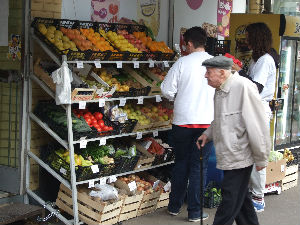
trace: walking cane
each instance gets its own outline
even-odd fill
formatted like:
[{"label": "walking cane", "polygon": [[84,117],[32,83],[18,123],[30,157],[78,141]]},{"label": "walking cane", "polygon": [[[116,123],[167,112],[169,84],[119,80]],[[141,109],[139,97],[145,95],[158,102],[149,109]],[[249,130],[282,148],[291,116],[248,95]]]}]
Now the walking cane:
[{"label": "walking cane", "polygon": [[203,225],[203,178],[204,180],[203,173],[203,154],[201,144],[202,144],[202,140],[199,140],[198,142],[200,146],[200,215],[201,213],[200,220],[200,224]]}]

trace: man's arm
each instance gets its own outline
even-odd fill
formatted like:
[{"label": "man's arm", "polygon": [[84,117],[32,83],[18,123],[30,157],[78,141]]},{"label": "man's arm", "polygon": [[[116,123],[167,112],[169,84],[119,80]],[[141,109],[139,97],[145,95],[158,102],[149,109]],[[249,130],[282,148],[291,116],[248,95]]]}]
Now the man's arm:
[{"label": "man's arm", "polygon": [[180,78],[181,68],[181,62],[178,60],[177,62],[173,64],[173,65],[168,72],[166,76],[161,85],[161,89],[163,96],[172,101],[175,99],[176,94],[178,90],[178,83]]},{"label": "man's arm", "polygon": [[257,167],[259,167],[258,169],[265,167],[267,165],[269,153],[271,148],[270,134],[268,120],[260,97],[257,91],[253,85],[249,85],[245,84],[244,86],[243,93],[242,114],[249,140],[249,142],[253,155],[254,160]]}]

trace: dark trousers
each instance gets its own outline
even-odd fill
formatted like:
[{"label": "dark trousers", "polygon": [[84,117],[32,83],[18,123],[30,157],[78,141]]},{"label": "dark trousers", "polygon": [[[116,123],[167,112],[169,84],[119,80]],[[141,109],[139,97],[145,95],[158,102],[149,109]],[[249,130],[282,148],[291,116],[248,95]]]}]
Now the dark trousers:
[{"label": "dark trousers", "polygon": [[259,225],[258,219],[252,203],[251,197],[248,188],[248,186],[252,169],[252,166],[246,168],[231,170],[225,170],[221,188],[222,190],[222,201],[216,212],[213,225],[232,225],[235,220],[237,225]]},{"label": "dark trousers", "polygon": [[168,210],[175,213],[179,211],[184,201],[186,195],[187,193],[188,211],[188,218],[200,218],[200,179],[206,178],[206,174],[208,161],[211,150],[213,146],[212,142],[206,144],[202,151],[203,151],[203,161],[204,175],[202,178],[200,175],[200,150],[196,147],[196,142],[198,138],[205,130],[200,128],[186,128],[174,125],[170,134],[171,141],[174,148],[175,154],[175,161],[172,173],[171,184],[171,190],[168,208]]}]

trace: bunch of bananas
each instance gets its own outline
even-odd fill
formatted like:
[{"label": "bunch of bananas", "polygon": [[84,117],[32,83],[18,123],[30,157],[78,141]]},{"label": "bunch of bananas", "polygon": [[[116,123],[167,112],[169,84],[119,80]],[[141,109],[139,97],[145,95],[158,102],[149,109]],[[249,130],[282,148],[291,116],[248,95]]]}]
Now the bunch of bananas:
[{"label": "bunch of bananas", "polygon": [[289,149],[285,148],[284,151],[283,158],[287,159],[287,162],[293,161],[294,159],[294,157],[292,153]]}]

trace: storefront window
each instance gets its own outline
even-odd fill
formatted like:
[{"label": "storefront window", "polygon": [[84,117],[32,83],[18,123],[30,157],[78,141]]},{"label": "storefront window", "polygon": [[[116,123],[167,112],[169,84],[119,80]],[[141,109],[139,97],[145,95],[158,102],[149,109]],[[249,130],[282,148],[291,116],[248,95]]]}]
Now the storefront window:
[{"label": "storefront window", "polygon": [[293,16],[300,16],[300,4],[299,0],[273,0],[273,12],[276,14],[283,14]]}]

